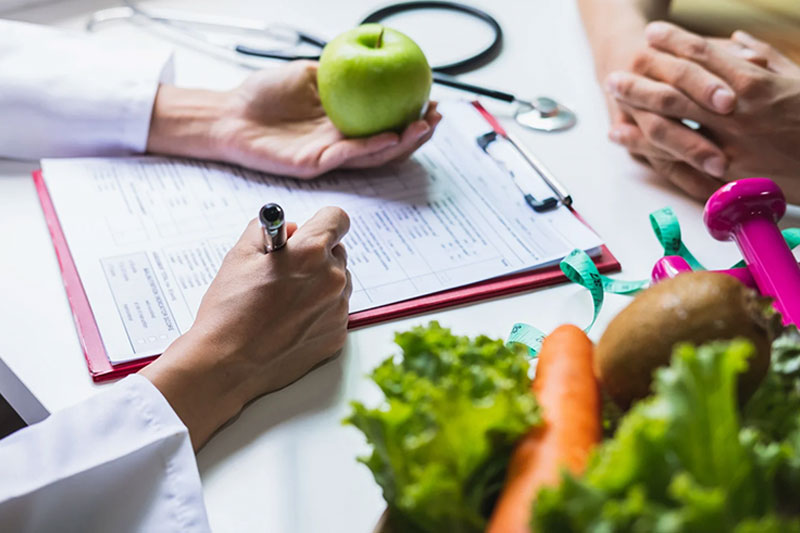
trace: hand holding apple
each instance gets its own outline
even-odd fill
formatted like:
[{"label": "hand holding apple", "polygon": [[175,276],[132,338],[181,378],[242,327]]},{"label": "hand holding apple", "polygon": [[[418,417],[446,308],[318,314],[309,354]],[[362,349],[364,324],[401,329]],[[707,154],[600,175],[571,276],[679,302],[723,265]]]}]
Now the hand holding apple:
[{"label": "hand holding apple", "polygon": [[429,96],[432,80],[431,69],[421,49],[407,36],[397,31],[378,24],[366,24],[345,32],[334,39],[326,46],[321,56],[318,74],[318,87],[321,101],[327,115],[340,132],[349,137],[363,137],[386,131],[402,131],[406,126],[419,119]]},{"label": "hand holding apple", "polygon": [[441,117],[434,102],[428,106],[425,116],[409,125],[401,132],[382,132],[373,136],[347,139],[328,118],[320,102],[317,85],[317,63],[307,61],[294,61],[254,73],[240,86],[234,90],[221,92],[160,85],[157,95],[148,140],[147,152],[223,161],[271,173],[302,178],[311,178],[337,168],[359,168],[374,167],[408,157],[431,137]]}]

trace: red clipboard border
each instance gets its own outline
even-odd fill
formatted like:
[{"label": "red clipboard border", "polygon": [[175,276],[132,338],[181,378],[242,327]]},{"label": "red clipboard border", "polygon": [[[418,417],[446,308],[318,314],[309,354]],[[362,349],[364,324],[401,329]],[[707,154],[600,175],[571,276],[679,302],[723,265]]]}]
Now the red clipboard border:
[{"label": "red clipboard border", "polygon": [[[86,362],[93,381],[100,382],[117,379],[139,370],[154,360],[156,356],[113,365],[108,358],[97,324],[43,177],[42,170],[32,172],[33,179],[51,236],[61,271],[64,285]],[[537,270],[509,275],[392,304],[351,314],[348,329],[355,329],[387,321],[416,315],[527,291],[568,281],[557,264]],[[602,246],[600,255],[592,259],[601,273],[621,271],[621,266],[606,246]],[[499,126],[496,119],[479,106],[475,106],[493,127]],[[588,226],[576,211],[570,207],[571,212]]]}]

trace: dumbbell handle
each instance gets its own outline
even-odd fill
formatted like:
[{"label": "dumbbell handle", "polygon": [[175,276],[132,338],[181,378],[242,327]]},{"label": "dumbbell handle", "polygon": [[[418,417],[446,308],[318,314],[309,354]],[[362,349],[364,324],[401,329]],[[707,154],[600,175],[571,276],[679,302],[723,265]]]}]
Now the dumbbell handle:
[{"label": "dumbbell handle", "polygon": [[[652,282],[656,283],[665,279],[672,278],[681,273],[693,271],[686,260],[679,256],[665,256],[658,260],[654,266],[651,277]],[[746,266],[745,267],[713,271],[734,277],[750,288],[757,289],[756,283]]]},{"label": "dumbbell handle", "polygon": [[762,293],[775,298],[776,307],[783,317],[785,324],[800,324],[800,269],[791,251],[786,244],[775,223],[766,217],[758,217],[745,222],[735,233],[735,239],[756,284]]}]

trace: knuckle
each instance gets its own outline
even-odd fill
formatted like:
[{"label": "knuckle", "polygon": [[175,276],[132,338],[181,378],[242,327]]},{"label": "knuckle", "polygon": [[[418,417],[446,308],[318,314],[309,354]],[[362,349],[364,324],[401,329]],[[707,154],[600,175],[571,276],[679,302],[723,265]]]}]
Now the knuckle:
[{"label": "knuckle", "polygon": [[342,208],[335,206],[328,206],[323,208],[323,211],[329,216],[336,219],[340,219],[349,223],[349,215]]},{"label": "knuckle", "polygon": [[665,119],[655,118],[647,123],[643,128],[643,132],[648,139],[655,141],[662,141],[666,138],[668,131],[668,125]]},{"label": "knuckle", "polygon": [[665,90],[658,93],[655,98],[655,103],[658,110],[665,112],[671,112],[677,109],[680,101],[680,97],[675,91]]},{"label": "knuckle", "polygon": [[698,36],[691,36],[685,44],[685,55],[688,57],[696,60],[705,59],[708,53],[708,43],[706,39]]},{"label": "knuckle", "polygon": [[645,73],[649,71],[650,66],[652,62],[652,53],[648,49],[644,49],[636,52],[633,58],[631,67],[634,72],[639,73]]},{"label": "knuckle", "polygon": [[714,156],[718,155],[716,151],[702,144],[686,147],[684,152],[686,161],[690,162],[696,166],[701,167],[706,160]]},{"label": "knuckle", "polygon": [[326,263],[327,257],[327,244],[325,238],[321,236],[316,236],[306,239],[302,247],[299,252],[303,260],[304,265],[308,268],[313,270],[319,267],[319,265]]},{"label": "knuckle", "polygon": [[347,282],[347,275],[346,270],[339,268],[331,268],[328,272],[328,283],[331,288],[333,292],[337,294],[342,292],[346,286]]}]

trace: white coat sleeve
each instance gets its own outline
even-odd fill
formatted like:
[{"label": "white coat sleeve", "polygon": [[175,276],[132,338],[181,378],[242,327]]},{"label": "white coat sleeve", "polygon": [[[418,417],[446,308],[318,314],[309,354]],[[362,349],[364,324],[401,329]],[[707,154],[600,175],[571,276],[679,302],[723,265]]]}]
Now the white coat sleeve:
[{"label": "white coat sleeve", "polygon": [[53,414],[42,422],[21,430],[0,441],[0,522],[4,531],[25,532],[53,531],[100,532],[205,532],[209,530],[197,466],[187,429],[158,390],[144,376],[132,375],[82,403]]},{"label": "white coat sleeve", "polygon": [[123,46],[108,42],[95,36],[0,19],[0,157],[20,159],[34,159],[45,157],[103,156],[139,153],[145,150],[153,104],[159,82],[169,82],[172,75],[171,55],[169,51]]}]

